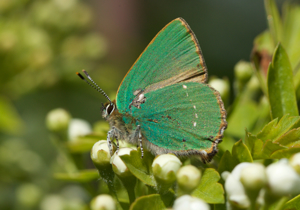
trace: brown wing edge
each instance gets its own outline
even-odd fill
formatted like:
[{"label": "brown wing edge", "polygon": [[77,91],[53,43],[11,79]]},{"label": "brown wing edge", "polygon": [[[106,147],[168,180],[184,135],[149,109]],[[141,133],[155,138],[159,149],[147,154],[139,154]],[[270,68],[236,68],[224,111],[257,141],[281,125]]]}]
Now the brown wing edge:
[{"label": "brown wing edge", "polygon": [[[199,82],[203,83],[207,83],[208,77],[207,67],[205,61],[204,62],[204,57],[198,41],[194,33],[188,24],[183,18],[180,17],[174,20],[180,20],[187,30],[188,34],[189,32],[191,36],[193,41],[195,44],[197,51],[196,51],[199,56],[200,62],[200,64],[204,71],[205,72],[203,81],[199,81]],[[202,76],[201,79],[202,80]]]},{"label": "brown wing edge", "polygon": [[143,144],[145,144],[147,149],[151,151],[152,154],[157,155],[169,153],[173,153],[177,156],[192,156],[190,155],[200,156],[201,159],[203,163],[207,163],[211,161],[218,151],[218,147],[217,147],[220,142],[222,142],[223,134],[225,130],[227,127],[227,123],[226,118],[227,114],[225,109],[224,104],[218,91],[217,91],[213,88],[211,86],[207,85],[209,87],[213,90],[220,108],[221,118],[221,124],[220,124],[218,133],[214,138],[212,141],[212,145],[210,148],[203,150],[194,150],[196,149],[189,150],[183,151],[185,150],[177,151],[171,150],[159,147],[156,145],[150,142],[143,137]]}]

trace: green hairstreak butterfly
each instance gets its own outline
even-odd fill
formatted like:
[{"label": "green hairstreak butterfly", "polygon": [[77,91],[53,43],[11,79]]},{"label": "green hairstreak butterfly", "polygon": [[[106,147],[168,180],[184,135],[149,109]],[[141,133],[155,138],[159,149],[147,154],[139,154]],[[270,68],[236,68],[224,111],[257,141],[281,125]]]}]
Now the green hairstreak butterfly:
[{"label": "green hairstreak butterfly", "polygon": [[164,27],[154,38],[135,62],[124,78],[119,87],[115,101],[111,101],[101,88],[96,84],[88,74],[84,71],[91,83],[85,80],[83,76],[77,73],[80,77],[104,95],[109,101],[102,108],[102,117],[108,121],[110,125],[110,129],[107,135],[108,146],[112,155],[112,140],[116,139],[118,146],[118,139],[122,139],[130,143],[140,145],[143,157],[143,147],[145,147],[154,154],[173,153],[178,156],[185,155],[199,155],[204,162],[210,161],[217,151],[217,145],[222,141],[223,133],[227,126],[225,109],[219,93],[214,89],[206,84],[208,75],[204,59],[198,42],[193,32],[186,22],[181,18],[177,18]]}]

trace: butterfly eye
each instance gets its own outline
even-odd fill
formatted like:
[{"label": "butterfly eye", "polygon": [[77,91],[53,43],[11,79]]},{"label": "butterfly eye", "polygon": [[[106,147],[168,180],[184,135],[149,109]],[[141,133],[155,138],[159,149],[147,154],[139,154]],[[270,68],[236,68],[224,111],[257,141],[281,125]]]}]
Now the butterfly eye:
[{"label": "butterfly eye", "polygon": [[109,115],[113,112],[115,108],[114,105],[115,104],[110,104],[108,105],[107,105],[106,109],[106,113]]}]

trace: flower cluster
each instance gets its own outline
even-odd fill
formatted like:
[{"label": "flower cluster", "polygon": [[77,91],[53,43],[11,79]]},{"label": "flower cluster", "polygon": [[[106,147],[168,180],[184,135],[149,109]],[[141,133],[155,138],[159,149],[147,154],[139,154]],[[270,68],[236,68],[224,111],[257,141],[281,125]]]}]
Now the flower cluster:
[{"label": "flower cluster", "polygon": [[[181,209],[184,205],[184,209],[190,210],[199,209],[209,210],[211,208],[204,201],[198,198],[190,196],[190,195],[199,185],[201,177],[201,171],[194,166],[190,165],[181,166],[183,165],[179,158],[172,154],[164,154],[156,157],[153,161],[151,167],[156,185],[156,189],[159,194],[167,196],[168,193],[176,181],[176,186],[178,197],[175,201],[173,207],[174,210]],[[134,186],[135,176],[130,171],[121,157],[126,156],[132,156],[131,151],[137,151],[137,148],[120,148],[118,152],[115,152],[111,158],[110,153],[106,140],[101,140],[95,143],[91,151],[91,159],[101,175],[105,177],[103,171],[107,171],[107,167],[111,166],[115,175],[117,175],[128,192],[130,202],[132,203],[136,197],[131,192]],[[97,202],[97,206],[103,205],[100,198]],[[91,205],[95,207],[95,201],[92,201]],[[92,209],[98,209],[93,207]]]},{"label": "flower cluster", "polygon": [[241,163],[236,166],[231,173],[226,171],[222,173],[222,176],[225,181],[225,188],[227,195],[227,205],[229,208],[240,209],[245,209],[259,205],[260,206],[267,208],[280,198],[286,196],[291,196],[300,193],[300,177],[299,173],[300,161],[300,153],[296,153],[289,161],[286,159],[282,159],[265,167],[264,165],[257,163]]}]

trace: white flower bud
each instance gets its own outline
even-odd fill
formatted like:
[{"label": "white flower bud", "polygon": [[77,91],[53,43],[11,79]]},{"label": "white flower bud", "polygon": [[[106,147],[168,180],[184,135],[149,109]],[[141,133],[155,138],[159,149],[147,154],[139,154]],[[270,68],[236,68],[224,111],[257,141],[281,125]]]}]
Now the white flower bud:
[{"label": "white flower bud", "polygon": [[201,177],[201,171],[199,170],[194,166],[190,165],[186,165],[186,166],[181,167],[178,171],[176,175],[178,186],[183,190],[187,192],[190,192],[197,188],[198,184],[199,185]]},{"label": "white flower bud", "polygon": [[80,119],[72,119],[70,122],[68,130],[68,135],[70,140],[73,141],[77,139],[80,136],[86,135],[92,132],[92,129],[90,125],[87,121]]},{"label": "white flower bud", "polygon": [[210,206],[202,200],[198,198],[193,197],[189,195],[184,195],[178,198],[174,201],[173,209],[176,210],[210,210]]},{"label": "white flower bud", "polygon": [[61,108],[57,108],[57,109],[52,110],[47,114],[46,119],[46,125],[49,130],[54,131],[66,130],[68,127],[69,123],[71,119],[71,115],[65,110]]},{"label": "white flower bud", "polygon": [[116,210],[116,205],[113,199],[110,195],[102,194],[103,195],[99,195],[92,199],[92,200],[90,204],[91,210]]},{"label": "white flower bud", "polygon": [[241,171],[241,176],[240,180],[245,188],[251,190],[259,190],[265,186],[267,182],[267,176],[266,178],[265,168],[263,165],[256,163],[252,163],[252,164],[245,168]]},{"label": "white flower bud", "polygon": [[113,163],[113,168],[114,172],[120,176],[124,177],[130,175],[131,175],[131,173],[128,169],[123,160],[119,157],[125,155],[130,155],[130,152],[134,149],[130,148],[120,148],[120,150],[119,150],[117,155],[115,152],[111,159],[112,165]]},{"label": "white flower bud", "polygon": [[229,82],[223,79],[214,78],[209,81],[209,85],[213,87],[215,89],[220,93],[222,99],[226,99],[228,98],[230,89]]},{"label": "white flower bud", "polygon": [[268,181],[269,188],[272,193],[277,196],[283,196],[291,194],[295,194],[300,192],[300,178],[298,173],[289,165],[287,160],[285,159],[281,159],[281,160],[268,166],[266,170]]},{"label": "white flower bud", "polygon": [[244,61],[240,61],[235,65],[234,69],[235,75],[237,79],[243,81],[241,82],[245,82],[250,79],[253,73],[253,69],[251,63],[249,62]]},{"label": "white flower bud", "polygon": [[171,182],[175,181],[176,178],[175,175],[181,166],[182,164],[181,162],[175,155],[171,154],[164,154],[156,157],[152,163],[153,173],[155,177],[166,181]]},{"label": "white flower bud", "polygon": [[300,153],[297,153],[293,155],[290,160],[290,164],[299,175],[300,175]]},{"label": "white flower bud", "polygon": [[239,208],[247,208],[250,206],[250,202],[248,197],[247,196],[244,188],[241,182],[240,181],[241,171],[245,168],[252,164],[249,163],[239,163],[233,170],[231,174],[227,175],[225,183],[225,189],[227,193],[228,199],[231,205],[232,205]]},{"label": "white flower bud", "polygon": [[93,145],[91,152],[91,158],[94,163],[97,164],[103,165],[110,164],[110,158],[111,160],[110,152],[108,147],[107,142],[106,140],[101,140],[97,142]]}]

